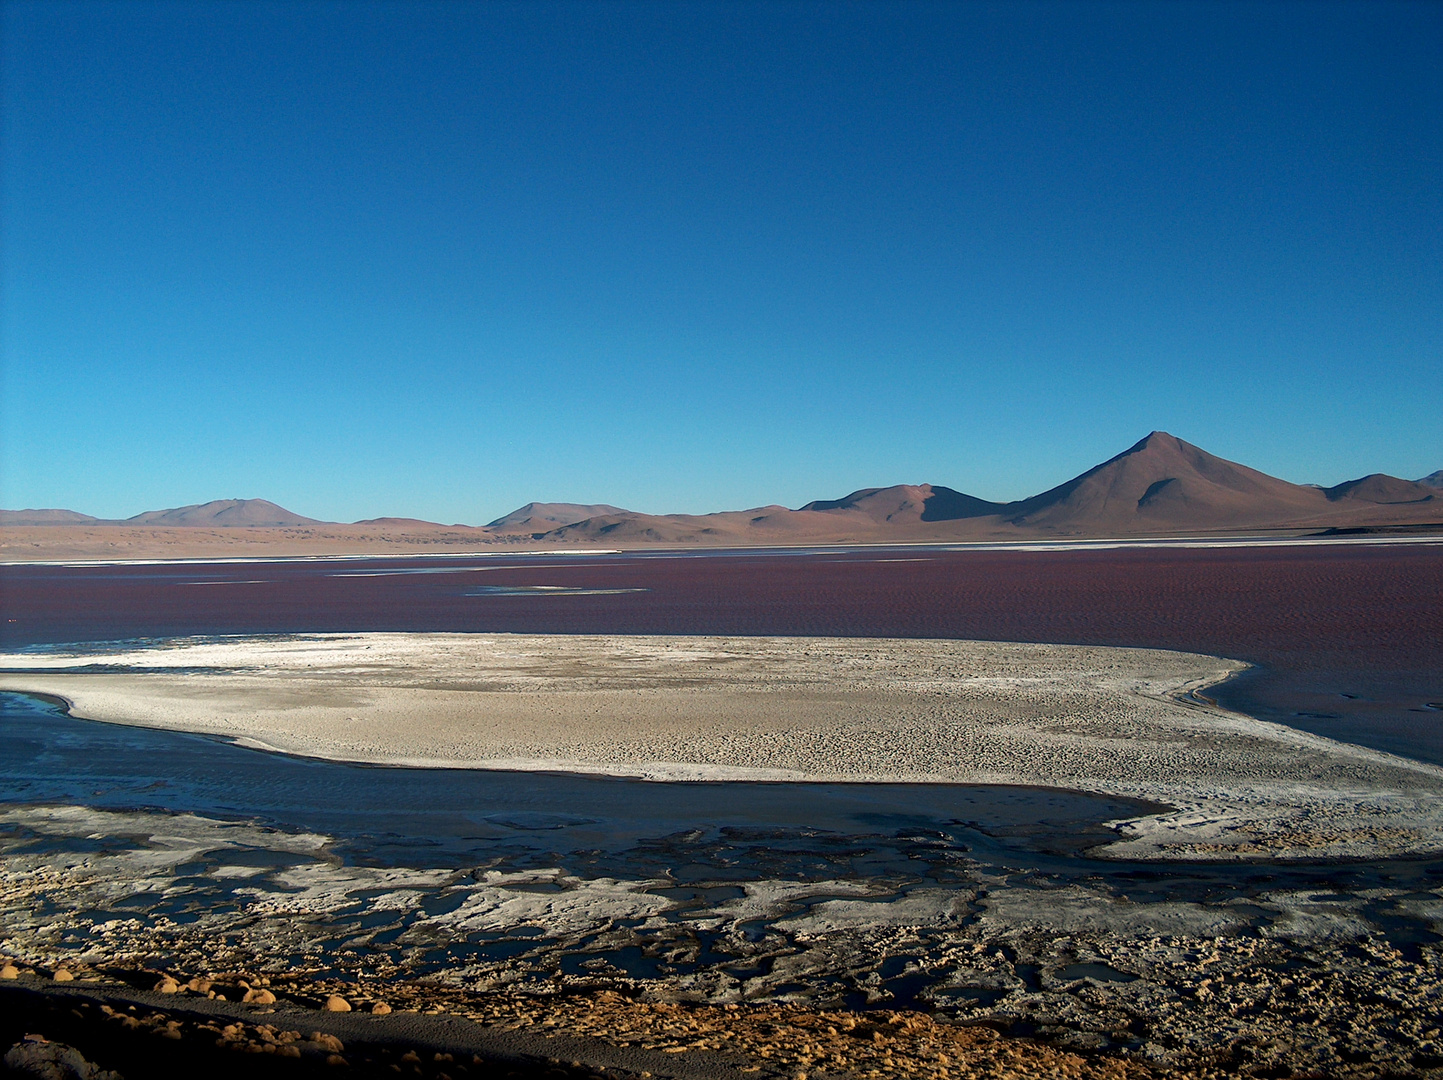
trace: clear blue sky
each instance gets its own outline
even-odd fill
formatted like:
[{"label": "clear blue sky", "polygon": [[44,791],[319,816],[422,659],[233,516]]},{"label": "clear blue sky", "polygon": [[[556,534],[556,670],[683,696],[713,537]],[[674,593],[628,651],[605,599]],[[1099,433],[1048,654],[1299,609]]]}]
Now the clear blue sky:
[{"label": "clear blue sky", "polygon": [[390,513],[478,523],[530,500],[606,501],[645,511],[700,511],[838,496],[858,486],[933,481],[996,500],[1030,495],[1110,456],[1156,427],[1292,481],[1333,483],[1374,470],[1416,478],[1443,465],[1443,5],[1415,4],[763,3],[65,3],[4,3],[3,341],[0,506],[59,506],[107,516],[226,497],[267,497],[308,515],[344,520]]}]

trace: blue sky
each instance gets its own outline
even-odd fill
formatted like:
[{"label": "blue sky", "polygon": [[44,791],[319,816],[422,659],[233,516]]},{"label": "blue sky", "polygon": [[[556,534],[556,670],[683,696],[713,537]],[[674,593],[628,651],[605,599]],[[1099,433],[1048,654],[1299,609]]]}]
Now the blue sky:
[{"label": "blue sky", "polygon": [[3,367],[0,376],[0,506],[62,506],[108,517],[224,497],[267,497],[308,515],[344,520],[390,513],[477,524],[529,500],[605,501],[654,513],[799,503],[869,485],[932,481],[998,500],[1025,496],[1069,478],[1157,428],[1293,481],[1333,483],[1374,470],[1415,477],[1443,467],[1443,4],[409,3],[7,3],[3,6]]}]

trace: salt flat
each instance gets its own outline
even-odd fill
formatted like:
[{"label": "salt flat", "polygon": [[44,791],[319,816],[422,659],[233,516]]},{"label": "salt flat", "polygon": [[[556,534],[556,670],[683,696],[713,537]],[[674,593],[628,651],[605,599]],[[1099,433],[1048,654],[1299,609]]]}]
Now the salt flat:
[{"label": "salt flat", "polygon": [[665,779],[761,779],[994,783],[1048,786],[1135,797],[1165,805],[1158,813],[1121,824],[1106,854],[1116,857],[1221,859],[1397,855],[1443,850],[1443,769],[1220,710],[1193,695],[1246,666],[1228,659],[1158,650],[936,640],[449,634],[361,634],[179,640],[142,648],[0,655],[0,688],[63,696],[78,717],[223,736],[255,748],[351,762],[418,766],[582,771]]}]

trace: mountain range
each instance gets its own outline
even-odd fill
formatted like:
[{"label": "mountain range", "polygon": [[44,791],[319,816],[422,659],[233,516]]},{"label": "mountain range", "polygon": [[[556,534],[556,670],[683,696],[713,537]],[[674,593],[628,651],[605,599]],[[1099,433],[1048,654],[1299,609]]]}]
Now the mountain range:
[{"label": "mountain range", "polygon": [[1153,432],[1124,452],[1052,489],[1007,504],[988,501],[941,485],[923,484],[860,489],[841,498],[814,500],[794,510],[778,505],[700,515],[648,515],[605,504],[530,503],[481,527],[449,526],[407,518],[379,518],[343,525],[304,517],[263,499],[227,500],[141,514],[122,520],[104,520],[67,510],[0,511],[2,526],[185,528],[313,530],[318,528],[378,530],[389,533],[463,532],[476,542],[527,541],[628,546],[655,544],[769,545],[773,544],[1160,536],[1265,530],[1324,531],[1443,526],[1443,469],[1415,482],[1377,473],[1328,488],[1291,483],[1208,453],[1165,432]]}]

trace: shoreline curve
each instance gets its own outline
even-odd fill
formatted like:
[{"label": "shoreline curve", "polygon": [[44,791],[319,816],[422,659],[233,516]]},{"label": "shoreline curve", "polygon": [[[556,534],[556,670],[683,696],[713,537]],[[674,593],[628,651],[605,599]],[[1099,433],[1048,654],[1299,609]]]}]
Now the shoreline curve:
[{"label": "shoreline curve", "polygon": [[58,697],[74,717],[217,736],[247,748],[362,765],[581,773],[660,781],[1008,784],[1139,799],[1161,811],[1114,823],[1119,838],[1092,854],[1124,859],[1255,860],[1386,857],[1443,852],[1443,769],[1223,710],[1197,694],[1248,668],[1241,661],[1160,650],[922,639],[726,638],[479,634],[318,634],[169,641],[147,646],[0,655],[0,689]]}]

